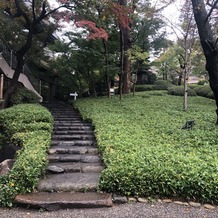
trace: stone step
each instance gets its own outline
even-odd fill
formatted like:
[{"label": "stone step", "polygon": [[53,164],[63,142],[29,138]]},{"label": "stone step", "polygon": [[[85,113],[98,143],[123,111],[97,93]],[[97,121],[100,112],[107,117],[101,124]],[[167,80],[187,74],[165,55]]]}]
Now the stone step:
[{"label": "stone step", "polygon": [[104,168],[102,164],[100,163],[83,163],[79,162],[75,163],[70,163],[66,162],[68,163],[49,163],[47,170],[47,173],[73,173],[77,172],[88,173],[100,173]]},{"label": "stone step", "polygon": [[95,139],[95,136],[92,134],[76,134],[68,135],[64,134],[66,135],[54,135],[52,136],[52,140],[66,141],[73,140],[91,140]]},{"label": "stone step", "polygon": [[93,130],[54,130],[53,133],[53,135],[67,135],[78,134],[82,134],[80,135],[85,134],[92,134],[93,136],[94,132]]},{"label": "stone step", "polygon": [[61,174],[51,174],[47,175],[42,179],[40,180],[38,184],[37,189],[39,192],[84,192],[96,191],[98,187],[99,180],[100,174],[98,173],[65,173]]},{"label": "stone step", "polygon": [[70,105],[59,102],[56,104],[47,104],[47,108],[49,108],[54,118],[54,123],[52,141],[51,146],[48,151],[48,159],[49,163],[44,178],[41,178],[37,186],[37,193],[16,196],[15,201],[16,205],[27,206],[37,208],[42,208],[46,210],[55,210],[68,208],[103,207],[112,206],[112,199],[110,194],[97,193],[99,183],[100,173],[104,168],[104,165],[99,155],[94,134],[94,127],[89,123],[83,121],[80,115]]},{"label": "stone step", "polygon": [[53,115],[56,121],[57,120],[81,120],[81,117],[77,115],[72,115],[64,116],[66,115],[62,116],[64,115],[57,116],[53,114]]},{"label": "stone step", "polygon": [[75,115],[61,116],[63,115],[53,115],[52,113],[52,115],[54,119],[55,120],[59,121],[59,120],[63,121],[76,120],[81,120],[79,121],[83,120],[79,117]]},{"label": "stone step", "polygon": [[56,145],[58,146],[51,146],[48,151],[48,154],[68,154],[66,153],[71,154],[96,154],[97,156],[98,152],[98,149],[96,147],[92,146],[70,146],[68,145],[60,146]]},{"label": "stone step", "polygon": [[86,193],[53,193],[41,192],[39,193],[33,193],[22,195],[17,195],[14,202],[17,206],[24,206],[29,208],[42,209],[49,211],[56,211],[62,209],[84,208],[92,208],[111,207],[113,206],[112,199],[112,195],[107,193],[98,193],[94,192]]},{"label": "stone step", "polygon": [[73,116],[69,117],[69,116],[64,117],[60,116],[54,117],[55,119],[55,121],[69,121],[76,120],[80,120],[82,119],[78,116]]},{"label": "stone step", "polygon": [[51,112],[53,116],[68,117],[72,117],[70,116],[75,117],[79,117],[81,116],[77,113],[72,111],[69,112],[65,111],[58,111],[60,112],[56,111],[51,111]]},{"label": "stone step", "polygon": [[52,109],[51,107],[50,111],[55,114],[74,114],[78,115],[79,114],[75,111],[74,110],[73,108],[67,109],[60,108],[58,109]]},{"label": "stone step", "polygon": [[54,131],[63,131],[68,130],[66,131],[73,130],[73,131],[80,130],[93,130],[93,127],[91,126],[60,126],[56,125],[58,126],[54,126]]},{"label": "stone step", "polygon": [[99,155],[84,154],[85,155],[75,154],[51,154],[50,156],[49,154],[47,158],[50,163],[53,162],[73,162],[90,163],[101,163],[101,157],[100,159]]},{"label": "stone step", "polygon": [[52,140],[51,145],[54,146],[67,146],[65,145],[70,146],[93,146],[91,145],[96,146],[96,141],[94,140],[74,140],[66,141]]},{"label": "stone step", "polygon": [[74,121],[76,122],[70,121],[71,122],[59,121],[61,122],[57,121],[57,123],[55,120],[54,124],[55,128],[57,126],[72,126],[72,125],[76,127],[88,126],[91,127],[92,125],[91,124],[79,121]]}]

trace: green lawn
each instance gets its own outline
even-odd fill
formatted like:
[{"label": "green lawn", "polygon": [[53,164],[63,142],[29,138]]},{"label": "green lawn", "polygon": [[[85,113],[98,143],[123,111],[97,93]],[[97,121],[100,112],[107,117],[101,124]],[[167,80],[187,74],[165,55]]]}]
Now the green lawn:
[{"label": "green lawn", "polygon": [[[184,98],[180,97],[167,95],[162,91],[151,91],[147,92],[137,93],[136,97],[127,96],[120,102],[118,97],[114,96],[110,99],[104,97],[93,99],[82,99],[74,102],[75,107],[78,108],[85,119],[92,120],[94,126],[99,148],[102,154],[107,169],[102,172],[100,184],[101,189],[126,195],[160,197],[176,197],[188,199],[194,199],[204,202],[218,203],[218,128],[215,124],[216,118],[215,109],[216,109],[214,100],[208,99],[201,97],[189,97],[188,102],[188,112],[184,112],[182,108]],[[192,130],[185,130],[181,129],[187,120],[195,120],[196,124]]]}]

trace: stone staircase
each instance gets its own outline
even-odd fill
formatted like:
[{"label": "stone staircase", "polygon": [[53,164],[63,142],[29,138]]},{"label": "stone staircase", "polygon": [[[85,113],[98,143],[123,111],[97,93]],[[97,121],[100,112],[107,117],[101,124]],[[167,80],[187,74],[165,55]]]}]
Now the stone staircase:
[{"label": "stone staircase", "polygon": [[51,147],[48,152],[48,158],[49,162],[46,174],[39,182],[37,188],[37,192],[24,195],[17,195],[14,202],[19,205],[37,208],[42,208],[48,210],[54,210],[68,208],[73,208],[108,207],[112,206],[112,199],[111,194],[98,192],[98,186],[100,173],[104,167],[100,156],[99,156],[92,125],[82,120],[77,112],[69,105],[60,102],[55,104],[49,104],[45,105],[51,112],[54,118],[54,128]]}]

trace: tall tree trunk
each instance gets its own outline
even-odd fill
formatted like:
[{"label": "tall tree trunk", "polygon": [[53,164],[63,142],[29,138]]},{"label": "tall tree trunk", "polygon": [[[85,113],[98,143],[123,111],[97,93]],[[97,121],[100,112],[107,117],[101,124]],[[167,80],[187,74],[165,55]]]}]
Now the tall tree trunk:
[{"label": "tall tree trunk", "polygon": [[185,66],[184,71],[184,95],[183,110],[186,111],[187,111],[188,107],[188,73],[187,66]]},{"label": "tall tree trunk", "polygon": [[2,74],[4,73],[0,74],[0,102],[3,98],[3,94],[4,80],[4,74]]},{"label": "tall tree trunk", "polygon": [[120,68],[119,83],[119,88],[120,100],[122,99],[122,95],[123,79],[123,71],[124,55],[124,47],[123,49],[124,45],[123,40],[123,34],[121,29],[120,31]]},{"label": "tall tree trunk", "polygon": [[179,72],[178,85],[179,86],[183,85],[182,84],[183,72]]},{"label": "tall tree trunk", "polygon": [[103,41],[104,48],[105,64],[105,76],[107,88],[107,93],[109,99],[110,97],[110,81],[108,73],[108,51],[107,42],[104,38]]},{"label": "tall tree trunk", "polygon": [[184,41],[184,48],[185,52],[184,57],[184,100],[183,107],[184,111],[187,111],[188,107],[188,79],[189,75],[188,68],[188,53],[187,42],[187,38],[188,34],[186,34]]},{"label": "tall tree trunk", "polygon": [[129,94],[131,89],[131,64],[129,56],[129,50],[131,47],[130,30],[126,28],[122,30],[123,35],[124,49],[123,66],[123,90],[122,90],[124,94]]},{"label": "tall tree trunk", "polygon": [[[131,62],[129,56],[129,50],[131,47],[131,40],[130,31],[131,27],[130,22],[128,27],[119,26],[122,33],[122,35],[123,41],[122,39],[123,45],[123,54],[124,52],[123,61],[123,74],[122,79],[123,85],[122,90],[123,94],[129,94],[131,89]],[[119,0],[119,4],[127,7],[127,0]]]},{"label": "tall tree trunk", "polygon": [[208,72],[209,76],[209,80],[210,86],[214,94],[215,99],[217,108],[216,110],[217,118],[216,124],[218,124],[218,56],[217,45],[217,41],[214,39],[213,34],[208,18],[208,14],[205,7],[204,0],[192,0],[193,9],[194,15],[197,25],[201,43],[204,53],[206,60],[206,69]]},{"label": "tall tree trunk", "polygon": [[139,60],[137,60],[137,64],[135,73],[135,77],[133,83],[133,96],[135,96],[135,91],[137,80],[138,73],[139,67]]}]

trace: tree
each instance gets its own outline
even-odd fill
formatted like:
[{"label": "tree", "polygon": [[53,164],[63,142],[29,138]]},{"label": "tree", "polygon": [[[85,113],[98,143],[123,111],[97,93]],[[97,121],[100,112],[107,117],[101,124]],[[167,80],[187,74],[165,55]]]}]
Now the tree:
[{"label": "tree", "polygon": [[11,83],[9,87],[6,91],[4,95],[4,100],[1,104],[1,108],[8,106],[9,99],[16,88],[18,84],[18,79],[23,70],[24,65],[28,55],[29,55],[31,50],[34,46],[33,45],[37,46],[38,48],[42,48],[46,46],[48,37],[50,36],[52,31],[54,31],[55,26],[53,24],[51,30],[46,23],[51,14],[53,14],[61,8],[70,8],[68,3],[62,5],[54,9],[50,9],[47,1],[41,0],[31,0],[25,1],[15,0],[13,1],[5,1],[5,4],[1,5],[1,10],[5,10],[4,11],[6,15],[3,15],[0,25],[5,27],[7,26],[11,28],[10,31],[1,32],[3,33],[0,36],[2,41],[7,44],[10,44],[11,48],[14,52],[16,59],[16,64],[14,74]]},{"label": "tree", "polygon": [[167,78],[166,77],[171,80],[174,84],[178,85],[182,85],[177,83],[181,82],[180,78],[182,74],[181,68],[180,67],[179,58],[178,52],[179,48],[177,44],[176,44],[167,48],[166,51],[162,52],[158,58],[153,61],[155,62],[151,63],[156,67],[157,67],[159,74],[162,76],[163,80]]},{"label": "tree", "polygon": [[208,14],[204,1],[205,0],[191,0],[195,19],[198,29],[201,45],[203,49],[204,55],[206,59],[206,70],[208,71],[209,77],[209,83],[212,90],[214,94],[215,99],[217,108],[216,110],[217,118],[216,124],[218,124],[218,51],[217,40],[212,30],[212,20],[209,19],[209,17],[212,13],[213,9],[215,8],[218,1],[217,1],[213,4],[211,9]]},{"label": "tree", "polygon": [[178,42],[177,42],[182,49],[182,53],[180,53],[180,65],[183,70],[184,80],[184,96],[183,107],[184,111],[187,111],[188,105],[188,80],[191,69],[191,57],[193,50],[193,48],[196,42],[196,26],[194,22],[193,12],[191,9],[191,4],[189,0],[186,0],[182,8],[181,12],[181,22],[182,20],[181,31],[182,37],[178,39]]},{"label": "tree", "polygon": [[135,94],[135,88],[137,81],[137,76],[139,68],[139,65],[142,64],[147,64],[148,54],[147,52],[143,52],[141,48],[135,45],[133,47],[132,45],[130,57],[131,57],[132,75],[133,91],[133,97]]}]

